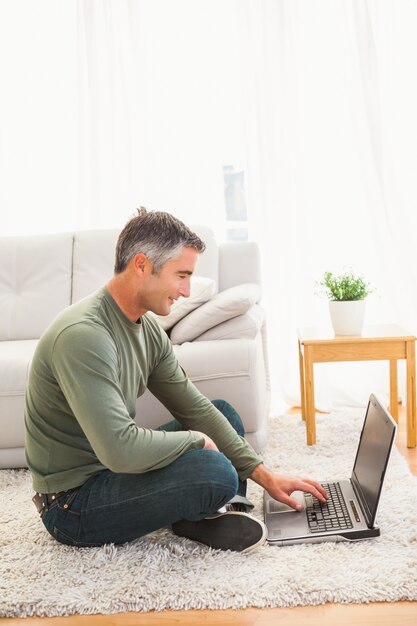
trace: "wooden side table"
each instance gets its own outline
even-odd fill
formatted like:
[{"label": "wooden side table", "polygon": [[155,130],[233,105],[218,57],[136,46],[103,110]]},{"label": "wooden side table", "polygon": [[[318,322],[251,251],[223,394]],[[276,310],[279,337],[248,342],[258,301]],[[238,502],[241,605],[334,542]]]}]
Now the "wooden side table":
[{"label": "wooden side table", "polygon": [[335,336],[332,331],[312,327],[298,330],[300,379],[302,416],[306,422],[307,438],[307,445],[314,445],[316,441],[314,387],[314,379],[313,368],[314,363],[328,362],[383,360],[389,360],[390,380],[390,413],[398,423],[398,376],[397,359],[406,359],[407,391],[407,444],[409,448],[416,447],[416,422],[415,337],[409,334],[399,326],[393,325],[368,326],[360,336]]}]

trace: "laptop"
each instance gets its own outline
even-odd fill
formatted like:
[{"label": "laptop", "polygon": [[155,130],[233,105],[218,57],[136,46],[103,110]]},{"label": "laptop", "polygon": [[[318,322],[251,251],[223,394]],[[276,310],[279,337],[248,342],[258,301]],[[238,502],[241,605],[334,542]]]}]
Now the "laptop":
[{"label": "laptop", "polygon": [[380,535],[380,529],[375,523],[378,506],[385,475],[397,428],[396,423],[374,394],[370,395],[367,409],[350,480],[328,481],[322,483],[330,497],[328,503],[321,503],[314,497],[304,492],[294,492],[292,496],[300,501],[303,507],[301,511],[297,511],[275,500],[265,491],[264,496],[264,518],[268,533],[267,540],[272,545],[291,545],[301,543],[311,543],[365,540]]}]

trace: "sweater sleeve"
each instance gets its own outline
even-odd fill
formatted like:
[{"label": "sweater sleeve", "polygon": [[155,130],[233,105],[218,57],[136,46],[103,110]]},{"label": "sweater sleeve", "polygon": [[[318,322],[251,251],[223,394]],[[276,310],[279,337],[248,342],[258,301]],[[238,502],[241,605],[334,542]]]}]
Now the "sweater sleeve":
[{"label": "sweater sleeve", "polygon": [[53,347],[52,358],[53,372],[71,411],[74,416],[98,459],[104,466],[115,472],[140,473],[161,468],[171,463],[187,451],[204,447],[204,439],[195,432],[187,431],[170,433],[138,427],[128,413],[119,381],[117,350],[105,329],[92,328],[86,323],[80,323],[66,328],[57,338]]},{"label": "sweater sleeve", "polygon": [[159,361],[152,371],[148,381],[148,388],[164,405],[179,422],[186,428],[204,433],[213,439],[220,451],[224,453],[230,460],[238,472],[239,477],[243,480],[249,477],[255,467],[263,462],[244,437],[239,436],[220,411],[195,387],[179,364],[168,337],[166,337]]}]

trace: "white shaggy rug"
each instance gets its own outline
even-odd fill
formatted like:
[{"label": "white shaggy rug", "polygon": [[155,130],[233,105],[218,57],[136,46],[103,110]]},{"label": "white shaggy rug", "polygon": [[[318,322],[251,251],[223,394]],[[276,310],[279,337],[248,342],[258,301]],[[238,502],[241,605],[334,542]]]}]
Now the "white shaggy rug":
[{"label": "white shaggy rug", "polygon": [[[358,602],[417,600],[417,478],[411,475],[404,459],[395,449],[389,466],[379,514],[381,537],[364,542],[273,547],[266,545],[249,555],[211,550],[187,540],[175,537],[167,529],[122,546],[108,545],[102,548],[77,549],[58,544],[45,531],[31,501],[32,493],[28,471],[0,470],[0,617],[50,616],[172,609],[211,609],[313,605],[329,602],[353,603]],[[265,462],[280,472],[302,474],[320,479],[349,477],[363,417],[356,412],[317,416],[317,446],[306,448],[305,428],[297,415],[276,418],[270,423],[270,446],[264,454]],[[260,488],[251,482],[249,495],[256,503],[255,515],[262,517]]]}]

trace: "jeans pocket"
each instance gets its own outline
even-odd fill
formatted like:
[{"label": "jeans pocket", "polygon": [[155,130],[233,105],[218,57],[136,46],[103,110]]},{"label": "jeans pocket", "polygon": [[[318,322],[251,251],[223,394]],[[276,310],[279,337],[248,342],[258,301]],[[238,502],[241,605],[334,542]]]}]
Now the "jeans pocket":
[{"label": "jeans pocket", "polygon": [[72,546],[76,546],[77,544],[76,540],[75,540],[71,537],[70,537],[55,526],[54,525],[52,535],[57,541],[66,545]]},{"label": "jeans pocket", "polygon": [[53,537],[60,542],[69,545],[77,545],[78,538],[80,533],[81,518],[81,514],[74,504],[77,493],[77,491],[72,491],[61,495],[49,506],[43,519],[44,526]]},{"label": "jeans pocket", "polygon": [[79,517],[80,513],[75,505],[75,500],[79,490],[77,489],[69,493],[65,493],[58,497],[57,501],[56,501],[59,508],[69,514],[74,515]]},{"label": "jeans pocket", "polygon": [[97,547],[102,547],[103,543],[84,542],[73,538],[68,535],[61,530],[54,526],[53,531],[53,537],[60,543],[74,547],[82,548]]}]

